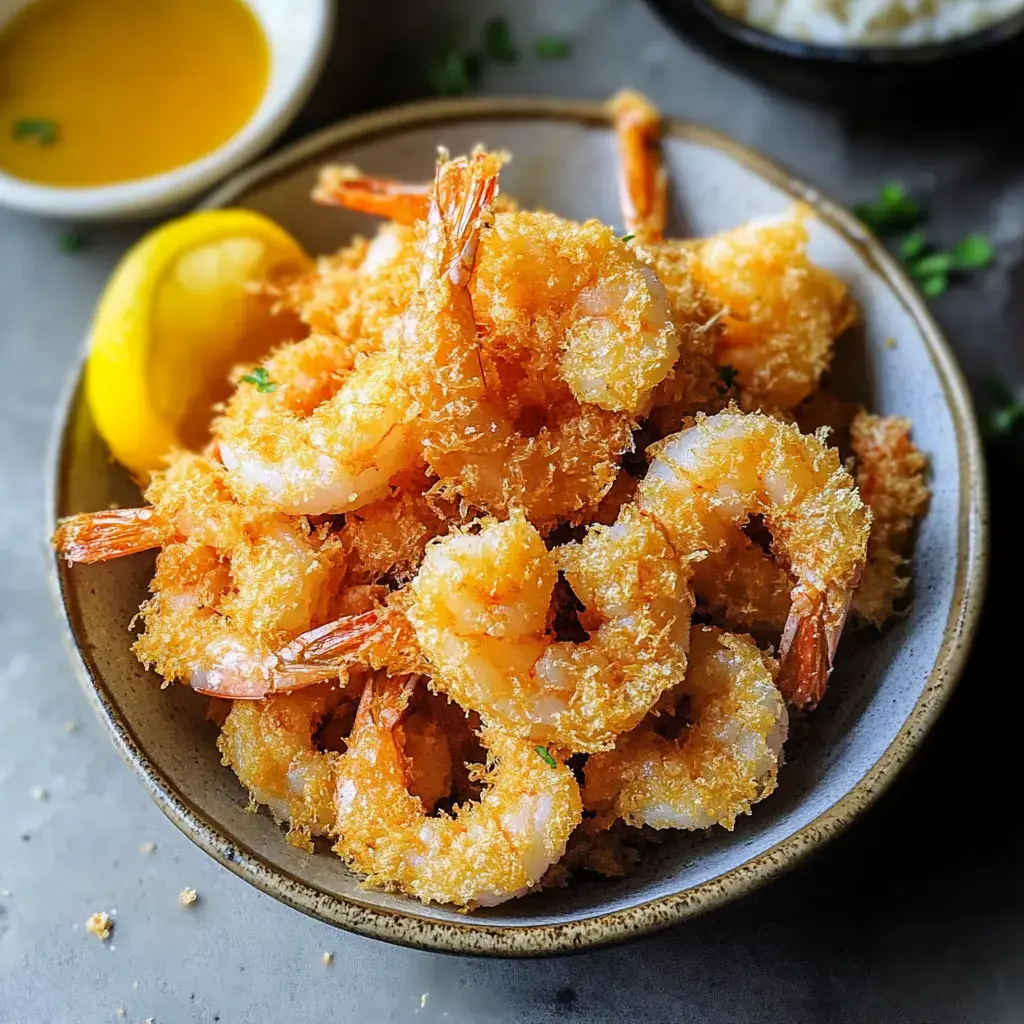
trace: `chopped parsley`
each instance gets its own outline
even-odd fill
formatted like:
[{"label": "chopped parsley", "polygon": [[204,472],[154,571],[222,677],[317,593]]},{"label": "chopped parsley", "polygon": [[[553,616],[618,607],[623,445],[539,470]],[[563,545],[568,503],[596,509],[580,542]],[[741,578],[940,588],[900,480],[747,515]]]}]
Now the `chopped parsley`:
[{"label": "chopped parsley", "polygon": [[989,380],[987,386],[994,402],[987,419],[987,434],[990,441],[1006,437],[1015,432],[1024,422],[1024,401],[1017,397],[1005,383],[999,380]]},{"label": "chopped parsley", "polygon": [[972,232],[965,237],[951,252],[954,268],[963,271],[967,271],[983,269],[991,264],[994,258],[994,249],[989,239],[980,233]]},{"label": "chopped parsley", "polygon": [[922,230],[917,230],[905,236],[900,240],[898,249],[901,259],[906,262],[916,259],[924,253],[928,246],[926,233]]},{"label": "chopped parsley", "polygon": [[57,122],[50,118],[24,118],[14,122],[11,133],[13,140],[35,140],[40,146],[51,146],[59,139],[59,127]]},{"label": "chopped parsley", "polygon": [[501,17],[496,17],[488,20],[485,24],[483,32],[483,52],[489,59],[501,64],[512,64],[519,60],[520,53],[512,41],[510,26],[507,20]]},{"label": "chopped parsley", "polygon": [[543,760],[551,767],[557,767],[557,761],[551,754],[546,746],[536,746],[534,749]]},{"label": "chopped parsley", "polygon": [[854,207],[854,212],[869,227],[878,234],[890,233],[911,227],[922,219],[924,213],[921,205],[907,194],[903,186],[898,183],[890,183],[882,186],[873,200]]},{"label": "chopped parsley", "polygon": [[84,234],[80,231],[72,229],[61,235],[58,239],[58,246],[61,252],[70,254],[78,252],[87,247],[88,240]]},{"label": "chopped parsley", "polygon": [[474,53],[463,53],[451,51],[428,67],[427,75],[434,92],[440,96],[460,96],[471,92],[477,83],[480,72],[480,57]]},{"label": "chopped parsley", "polygon": [[536,38],[534,45],[534,50],[537,57],[543,60],[554,60],[567,58],[571,52],[571,44],[569,40],[562,37],[550,36]]},{"label": "chopped parsley", "polygon": [[628,242],[632,240],[636,237],[634,233],[628,233],[620,237],[622,242]]},{"label": "chopped parsley", "polygon": [[246,374],[241,377],[241,381],[254,385],[260,393],[272,393],[277,389],[278,383],[274,382],[269,379],[268,371],[263,366],[256,366],[250,374]]}]

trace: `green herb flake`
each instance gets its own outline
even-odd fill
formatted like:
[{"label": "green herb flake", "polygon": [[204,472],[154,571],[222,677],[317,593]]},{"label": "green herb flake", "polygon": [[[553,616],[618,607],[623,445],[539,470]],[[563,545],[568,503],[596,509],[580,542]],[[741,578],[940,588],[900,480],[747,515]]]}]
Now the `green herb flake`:
[{"label": "green herb flake", "polygon": [[279,387],[278,383],[274,382],[269,379],[268,371],[263,366],[256,366],[250,374],[246,374],[241,377],[241,381],[254,385],[260,393],[272,393]]},{"label": "green herb flake", "polygon": [[440,96],[455,96],[464,95],[472,91],[479,78],[480,63],[479,56],[473,53],[464,53],[451,51],[428,67],[427,76],[435,93]]},{"label": "green herb flake", "polygon": [[537,57],[543,60],[554,60],[565,59],[570,55],[572,47],[569,40],[563,37],[547,36],[537,38],[534,43],[534,50]]},{"label": "green herb flake", "polygon": [[1024,402],[1019,399],[1005,382],[996,378],[985,381],[985,386],[991,397],[992,405],[987,417],[986,433],[989,440],[998,440],[1015,432],[1024,422]]},{"label": "green herb flake", "polygon": [[977,232],[968,234],[953,250],[951,254],[953,265],[957,270],[977,270],[982,269],[990,265],[994,257],[994,249],[989,239],[983,235]]},{"label": "green herb flake", "polygon": [[84,234],[77,230],[70,230],[58,237],[58,246],[61,252],[70,254],[78,252],[87,247],[89,241]]},{"label": "green herb flake", "polygon": [[879,234],[889,233],[911,227],[923,217],[923,211],[919,203],[908,195],[903,186],[897,183],[890,183],[882,186],[875,198],[868,203],[855,206],[854,210],[857,216],[874,231]]},{"label": "green herb flake", "polygon": [[512,64],[519,60],[521,54],[512,41],[510,26],[506,18],[496,17],[488,20],[485,24],[483,32],[483,49],[486,56],[497,63]]},{"label": "green herb flake", "polygon": [[13,140],[35,140],[40,146],[51,146],[57,142],[60,133],[58,124],[55,120],[48,118],[24,118],[14,122],[11,133]]},{"label": "green herb flake", "polygon": [[628,242],[632,240],[636,237],[635,233],[628,233],[620,237],[622,242]]},{"label": "green herb flake", "polygon": [[919,280],[923,280],[939,275],[944,275],[954,268],[954,261],[950,253],[942,252],[935,252],[923,256],[909,264],[908,268],[912,276]]},{"label": "green herb flake", "polygon": [[557,761],[551,754],[546,746],[536,746],[534,749],[543,760],[552,768],[557,767]]},{"label": "green herb flake", "polygon": [[948,277],[946,273],[936,273],[921,280],[921,289],[924,295],[931,298],[942,294],[948,289]]},{"label": "green herb flake", "polygon": [[927,247],[927,236],[923,230],[919,230],[910,233],[902,238],[899,243],[899,255],[906,262],[912,261],[923,255]]}]

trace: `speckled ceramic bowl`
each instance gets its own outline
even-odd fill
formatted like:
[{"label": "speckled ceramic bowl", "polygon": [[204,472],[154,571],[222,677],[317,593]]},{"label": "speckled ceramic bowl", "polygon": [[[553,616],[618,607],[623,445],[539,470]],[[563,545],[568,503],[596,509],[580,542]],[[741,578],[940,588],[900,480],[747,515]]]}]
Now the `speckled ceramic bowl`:
[{"label": "speckled ceramic bowl", "polygon": [[[215,750],[215,727],[203,717],[205,701],[181,685],[162,690],[130,653],[126,627],[146,593],[153,556],[69,569],[55,561],[55,575],[87,691],[120,750],[172,822],[219,861],[274,897],[330,923],[390,941],[439,950],[504,955],[556,953],[614,942],[672,924],[749,890],[793,864],[834,835],[875,798],[910,756],[947,699],[963,662],[980,606],[985,564],[985,492],[978,436],[963,381],[933,319],[897,266],[849,214],[763,159],[703,127],[671,122],[665,143],[680,230],[704,234],[782,210],[796,197],[816,208],[811,255],[847,281],[864,313],[864,330],[843,340],[835,374],[841,385],[879,410],[912,416],[918,442],[932,458],[934,498],[918,542],[915,563],[917,598],[912,614],[882,635],[850,636],[841,645],[833,682],[807,736],[789,745],[777,792],[731,833],[673,834],[627,880],[586,881],[471,914],[364,889],[334,855],[294,850],[267,815],[246,813],[246,796]],[[374,223],[353,213],[312,207],[307,198],[318,166],[329,159],[353,162],[370,171],[412,179],[428,177],[439,142],[460,153],[480,141],[515,152],[502,184],[525,204],[618,223],[613,141],[604,111],[596,105],[556,101],[483,99],[423,104],[362,117],[324,131],[239,176],[210,199],[210,205],[240,205],[271,215],[315,252],[331,251],[356,231],[371,231]],[[76,384],[69,398],[55,456],[54,516],[139,502],[138,490],[109,458]]]}]

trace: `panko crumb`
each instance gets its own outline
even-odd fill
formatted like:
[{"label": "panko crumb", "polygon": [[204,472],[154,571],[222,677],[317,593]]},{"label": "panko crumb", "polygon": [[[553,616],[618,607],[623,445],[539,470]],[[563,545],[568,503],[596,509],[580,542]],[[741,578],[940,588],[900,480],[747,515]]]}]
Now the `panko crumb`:
[{"label": "panko crumb", "polygon": [[65,732],[70,733],[76,732],[79,728],[78,722],[74,720],[70,720],[65,722],[63,727]]},{"label": "panko crumb", "polygon": [[145,841],[139,845],[139,852],[144,855],[148,855],[154,852],[156,848],[156,843],[153,841]]},{"label": "panko crumb", "polygon": [[895,338],[891,336],[889,336],[884,339],[884,346],[888,349],[895,349],[897,346],[897,342]]},{"label": "panko crumb", "polygon": [[49,791],[45,787],[39,786],[34,786],[31,790],[31,794],[32,798],[38,801],[42,801],[48,799],[49,795]]},{"label": "panko crumb", "polygon": [[179,894],[178,899],[180,906],[189,906],[195,903],[198,899],[197,891],[193,888],[184,888]]},{"label": "panko crumb", "polygon": [[429,992],[424,992],[420,998],[420,1009],[422,1010],[426,1006],[429,996]]},{"label": "panko crumb", "polygon": [[324,951],[322,955],[322,961],[324,965],[330,965],[333,961],[334,957],[333,953],[328,951]]},{"label": "panko crumb", "polygon": [[108,941],[115,923],[105,911],[99,911],[92,914],[85,923],[85,927],[86,931],[94,935],[101,941]]},{"label": "panko crumb", "polygon": [[115,1013],[118,1018],[125,1018],[125,1008],[123,1004],[119,1003],[116,1008]]}]

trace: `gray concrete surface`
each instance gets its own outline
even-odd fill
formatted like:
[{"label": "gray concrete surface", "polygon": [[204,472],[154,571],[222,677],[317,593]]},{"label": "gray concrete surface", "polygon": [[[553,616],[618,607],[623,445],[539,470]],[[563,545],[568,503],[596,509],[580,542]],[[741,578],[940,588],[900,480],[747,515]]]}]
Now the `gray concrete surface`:
[{"label": "gray concrete surface", "polygon": [[[1010,591],[1021,563],[1013,537],[1014,452],[998,451],[993,459],[996,521],[993,599],[979,648],[955,700],[913,767],[863,821],[807,866],[740,903],[633,946],[545,962],[476,961],[408,951],[332,930],[276,903],[210,861],[164,819],[108,743],[71,675],[44,580],[44,460],[55,404],[104,278],[141,226],[90,229],[88,250],[64,255],[56,243],[65,226],[0,211],[0,966],[0,1022],[110,1022],[137,1022],[392,1021],[653,1021],[1018,1021],[1024,1018],[1024,830],[1014,812],[1017,782],[1003,762],[1020,746],[1016,726],[1024,707],[1013,665]],[[998,267],[934,303],[975,387],[991,374],[1024,376],[1020,287],[1024,271],[1024,176],[1015,129],[971,115],[937,127],[898,119],[858,121],[783,100],[712,65],[669,33],[639,0],[533,0],[529,3],[343,4],[334,58],[317,94],[292,131],[293,136],[348,113],[419,94],[422,60],[443,30],[444,19],[477,27],[488,14],[503,11],[524,40],[542,32],[568,35],[575,44],[571,60],[490,69],[482,90],[602,97],[625,83],[644,89],[667,111],[707,122],[781,160],[844,201],[863,198],[881,181],[899,177],[929,198],[937,235],[948,243],[972,227],[987,230],[998,243]],[[109,945],[82,933],[91,911],[115,908],[117,928]],[[185,885],[198,889],[199,903],[183,910],[176,896]]]}]

